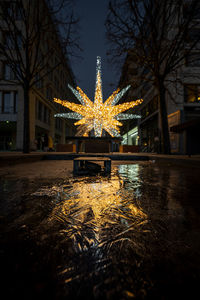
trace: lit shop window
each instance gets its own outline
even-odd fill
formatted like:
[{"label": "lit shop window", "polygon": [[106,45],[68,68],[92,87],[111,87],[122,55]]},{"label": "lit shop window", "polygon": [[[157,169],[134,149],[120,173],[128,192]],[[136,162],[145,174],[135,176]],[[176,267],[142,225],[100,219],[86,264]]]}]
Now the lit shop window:
[{"label": "lit shop window", "polygon": [[200,86],[198,85],[185,85],[185,102],[189,103],[193,103],[196,102],[200,103]]}]

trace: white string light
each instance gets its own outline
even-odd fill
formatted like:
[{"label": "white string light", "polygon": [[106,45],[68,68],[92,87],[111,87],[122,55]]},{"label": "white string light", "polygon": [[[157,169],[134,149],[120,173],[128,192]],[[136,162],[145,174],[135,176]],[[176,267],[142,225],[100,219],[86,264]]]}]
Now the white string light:
[{"label": "white string light", "polygon": [[126,114],[120,113],[122,114],[118,114],[115,118],[118,120],[122,120],[135,119],[139,119],[142,117],[140,115],[132,114]]},{"label": "white string light", "polygon": [[59,117],[71,119],[82,119],[82,115],[74,112],[75,113],[59,113],[54,115],[54,117]]}]

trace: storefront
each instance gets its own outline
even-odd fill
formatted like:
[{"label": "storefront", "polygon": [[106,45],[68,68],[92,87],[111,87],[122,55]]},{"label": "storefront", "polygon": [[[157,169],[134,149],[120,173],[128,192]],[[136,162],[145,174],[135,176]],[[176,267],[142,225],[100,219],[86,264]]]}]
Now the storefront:
[{"label": "storefront", "polygon": [[122,144],[125,145],[136,145],[134,146],[138,145],[138,128],[137,126],[135,127],[122,136],[123,137]]},{"label": "storefront", "polygon": [[200,127],[200,118],[196,118],[196,119],[191,120],[171,127],[170,130],[172,132],[178,136],[179,135],[184,132],[185,134],[185,154],[191,155],[192,154],[200,154],[200,141],[199,137]]},{"label": "storefront", "polygon": [[151,117],[147,120],[143,122],[140,126],[140,143],[141,151],[144,152],[154,152],[159,153],[160,151],[160,134],[158,126],[158,114],[155,114],[155,115]]},{"label": "storefront", "polygon": [[49,132],[48,130],[38,126],[36,126],[35,129],[35,149],[32,150],[35,150],[42,151],[44,147],[43,145],[44,141],[44,136],[47,135],[48,137]]},{"label": "storefront", "polygon": [[16,149],[16,130],[17,132],[16,126],[16,122],[12,121],[1,121],[0,124],[0,151],[11,151]]}]

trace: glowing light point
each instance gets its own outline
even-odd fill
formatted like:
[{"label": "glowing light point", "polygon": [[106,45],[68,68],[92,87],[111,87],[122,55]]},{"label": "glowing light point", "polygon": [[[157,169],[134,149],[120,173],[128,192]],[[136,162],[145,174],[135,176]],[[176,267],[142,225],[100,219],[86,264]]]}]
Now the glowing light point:
[{"label": "glowing light point", "polygon": [[91,130],[94,130],[95,137],[101,137],[103,130],[109,133],[112,137],[116,137],[120,136],[120,131],[119,126],[122,126],[122,123],[118,120],[123,120],[135,118],[139,118],[139,116],[132,114],[122,114],[122,112],[141,104],[143,100],[139,99],[135,101],[127,102],[122,104],[116,105],[130,87],[130,85],[121,90],[117,89],[104,103],[103,100],[102,88],[101,75],[101,59],[98,55],[97,59],[96,74],[96,85],[95,89],[94,102],[92,102],[82,90],[78,87],[75,89],[69,85],[68,86],[73,93],[81,104],[77,104],[64,100],[54,98],[54,102],[58,103],[67,108],[75,112],[72,113],[65,113],[53,115],[56,117],[59,117],[75,119],[79,120],[73,124],[79,127],[78,128],[76,136],[87,136]]}]

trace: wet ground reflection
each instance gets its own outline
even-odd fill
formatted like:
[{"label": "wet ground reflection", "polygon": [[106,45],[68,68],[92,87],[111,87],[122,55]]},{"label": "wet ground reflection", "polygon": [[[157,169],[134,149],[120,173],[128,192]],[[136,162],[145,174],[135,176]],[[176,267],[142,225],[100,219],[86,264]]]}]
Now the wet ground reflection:
[{"label": "wet ground reflection", "polygon": [[9,285],[8,296],[20,295],[22,299],[37,299],[45,297],[52,299],[168,299],[183,299],[195,293],[198,285],[199,277],[199,252],[200,248],[199,237],[199,187],[198,170],[194,169],[192,175],[189,169],[161,166],[151,163],[141,163],[129,165],[121,165],[114,168],[110,177],[73,177],[55,182],[44,181],[34,182],[23,180],[17,181],[1,180],[1,239],[3,259],[2,263],[6,281]]},{"label": "wet ground reflection", "polygon": [[[116,272],[110,277],[111,270],[114,266],[113,261],[117,259],[117,264],[124,263],[126,258],[122,255],[124,248],[134,250],[134,254],[144,252],[139,235],[143,232],[147,232],[145,225],[148,221],[147,215],[142,210],[138,203],[134,199],[134,195],[123,188],[123,180],[118,176],[113,174],[111,178],[107,178],[103,177],[78,179],[74,182],[68,185],[64,185],[60,195],[61,199],[60,203],[55,208],[49,218],[51,224],[59,223],[61,226],[60,232],[63,236],[64,240],[71,240],[74,253],[78,254],[80,260],[78,266],[73,261],[63,269],[62,265],[60,271],[66,284],[75,280],[80,280],[82,285],[85,279],[89,281],[89,277],[95,277],[97,281],[98,292],[101,290],[100,285],[108,281],[110,285],[112,281],[116,281],[115,284],[120,285]],[[97,280],[100,276],[104,276],[103,282]],[[109,277],[104,273],[108,271]],[[105,286],[102,290],[105,290]]]}]

